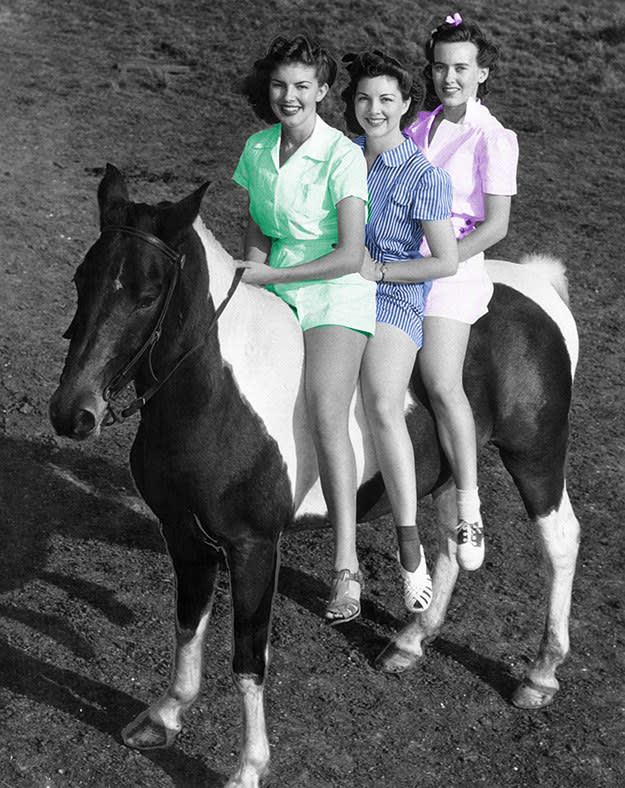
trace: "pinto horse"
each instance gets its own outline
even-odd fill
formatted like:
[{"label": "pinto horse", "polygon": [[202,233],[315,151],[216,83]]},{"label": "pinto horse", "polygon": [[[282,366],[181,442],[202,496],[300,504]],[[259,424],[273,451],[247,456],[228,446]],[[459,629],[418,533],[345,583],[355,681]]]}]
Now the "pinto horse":
[{"label": "pinto horse", "polygon": [[[138,396],[124,414],[140,410],[140,421],[129,462],[139,491],[159,519],[176,575],[176,647],[171,681],[165,693],[121,732],[126,745],[141,749],[169,746],[181,730],[183,715],[199,694],[202,654],[221,551],[229,568],[233,609],[233,676],[243,704],[243,741],[239,764],[227,786],[245,788],[259,785],[270,763],[263,704],[272,603],[276,587],[280,535],[297,518],[326,516],[306,411],[302,378],[304,359],[302,333],[288,306],[266,290],[242,284],[236,290],[235,263],[197,217],[206,185],[177,203],[150,205],[131,202],[121,173],[109,164],[98,190],[101,233],[75,274],[78,307],[66,335],[71,341],[60,383],[50,402],[51,421],[59,434],[80,440],[95,436],[111,419],[113,398],[131,380]],[[569,406],[578,348],[575,324],[563,297],[563,267],[556,263],[488,263],[496,287],[489,313],[472,328],[465,369],[465,386],[474,411],[480,443],[493,440],[541,536],[549,572],[550,592],[545,630],[537,658],[512,699],[518,707],[535,708],[549,703],[558,687],[555,670],[569,652],[568,622],[580,527],[569,502],[565,480]],[[440,530],[432,606],[397,634],[378,660],[381,668],[395,673],[410,668],[422,654],[422,643],[440,630],[459,570],[455,556],[455,493],[417,375],[407,398],[406,416],[415,448],[419,493],[434,493]],[[389,510],[359,396],[355,396],[351,412],[351,434],[357,457],[359,521],[371,519]]]}]

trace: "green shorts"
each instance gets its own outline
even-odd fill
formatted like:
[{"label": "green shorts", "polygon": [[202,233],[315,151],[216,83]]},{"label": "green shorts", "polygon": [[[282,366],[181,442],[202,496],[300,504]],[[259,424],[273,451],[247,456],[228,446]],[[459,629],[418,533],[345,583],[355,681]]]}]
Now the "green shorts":
[{"label": "green shorts", "polygon": [[365,280],[358,274],[351,274],[331,280],[315,280],[284,284],[267,285],[267,289],[281,297],[294,311],[303,331],[315,327],[327,325],[340,325],[370,335],[374,334],[376,318],[376,290],[375,283]]}]

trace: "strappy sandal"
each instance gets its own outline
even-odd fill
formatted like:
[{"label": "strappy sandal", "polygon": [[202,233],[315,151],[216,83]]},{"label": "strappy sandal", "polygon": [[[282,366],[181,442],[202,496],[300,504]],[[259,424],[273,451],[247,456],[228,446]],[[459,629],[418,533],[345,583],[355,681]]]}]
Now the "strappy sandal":
[{"label": "strappy sandal", "polygon": [[431,577],[428,571],[422,544],[420,550],[420,562],[417,568],[413,571],[409,571],[404,568],[401,563],[398,551],[397,558],[403,582],[403,591],[404,603],[407,610],[412,613],[425,611],[430,606],[432,599],[432,582]]},{"label": "strappy sandal", "polygon": [[358,617],[361,611],[360,602],[360,593],[364,586],[364,580],[361,571],[352,572],[346,568],[341,570],[335,570],[331,586],[330,599],[326,607],[325,618],[332,625],[346,623]]}]

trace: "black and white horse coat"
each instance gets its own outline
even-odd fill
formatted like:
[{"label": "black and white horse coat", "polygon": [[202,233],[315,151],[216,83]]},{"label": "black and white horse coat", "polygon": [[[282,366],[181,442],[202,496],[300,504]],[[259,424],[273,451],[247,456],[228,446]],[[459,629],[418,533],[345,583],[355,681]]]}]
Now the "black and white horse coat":
[{"label": "black and white horse coat", "polygon": [[[227,785],[248,788],[258,785],[270,762],[263,701],[272,600],[275,590],[280,535],[295,519],[326,516],[312,440],[308,428],[303,385],[304,350],[301,331],[288,306],[264,289],[241,284],[214,327],[215,308],[225,300],[235,272],[234,262],[197,217],[204,188],[175,204],[152,206],[130,202],[121,173],[109,165],[98,192],[103,232],[77,271],[78,307],[69,332],[71,342],[61,382],[51,401],[50,415],[57,432],[78,439],[96,436],[109,413],[109,382],[147,340],[160,312],[163,322],[154,345],[129,373],[140,396],[160,380],[163,385],[142,409],[140,425],[131,454],[131,468],[139,490],[160,521],[177,579],[176,646],[171,682],[164,695],[123,731],[125,743],[138,748],[168,746],[181,729],[183,715],[199,694],[203,644],[211,608],[220,549],[225,555],[231,578],[234,636],[233,672],[243,701],[243,742],[240,765]],[[545,632],[536,661],[513,699],[518,706],[538,707],[550,701],[558,686],[555,671],[568,652],[568,620],[579,529],[566,492],[565,471],[571,391],[578,349],[576,328],[563,296],[566,288],[562,265],[539,260],[522,265],[490,260],[487,267],[496,285],[490,312],[473,327],[465,367],[465,386],[475,414],[479,442],[494,441],[542,538],[549,573],[550,593]],[[434,570],[434,600],[428,612],[414,617],[386,649],[379,662],[383,669],[398,672],[411,666],[422,653],[422,642],[440,630],[458,572],[455,556],[455,496],[417,376],[406,400],[407,421],[415,448],[419,494],[434,492],[439,515],[440,547]],[[351,436],[357,460],[359,519],[370,519],[389,510],[360,398],[352,403]],[[174,281],[174,265],[162,246],[186,256]],[[162,312],[170,290],[171,304]]]}]

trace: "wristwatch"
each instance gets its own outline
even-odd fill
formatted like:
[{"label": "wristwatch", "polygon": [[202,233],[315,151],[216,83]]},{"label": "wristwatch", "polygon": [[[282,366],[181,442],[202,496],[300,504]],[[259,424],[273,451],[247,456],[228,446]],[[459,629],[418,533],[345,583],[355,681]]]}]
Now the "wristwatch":
[{"label": "wristwatch", "polygon": [[380,262],[380,279],[377,281],[384,282],[385,278],[387,271],[386,263],[382,262],[381,264]]}]

